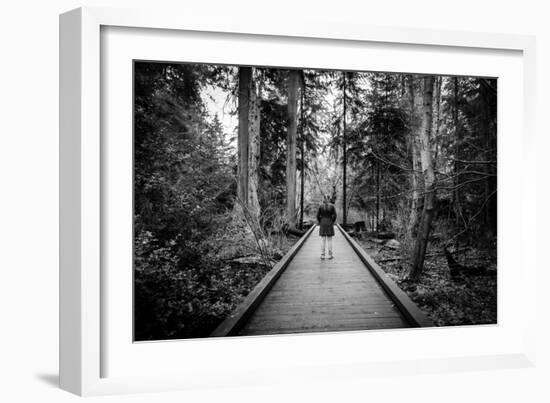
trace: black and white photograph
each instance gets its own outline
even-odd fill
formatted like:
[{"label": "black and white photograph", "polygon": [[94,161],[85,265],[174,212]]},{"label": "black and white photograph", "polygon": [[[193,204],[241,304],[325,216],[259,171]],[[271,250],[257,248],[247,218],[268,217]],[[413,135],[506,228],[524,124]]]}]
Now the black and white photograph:
[{"label": "black and white photograph", "polygon": [[133,242],[134,342],[232,336],[247,336],[497,324],[497,78],[368,71],[346,71],[265,66],[223,65],[133,60],[133,206]]}]

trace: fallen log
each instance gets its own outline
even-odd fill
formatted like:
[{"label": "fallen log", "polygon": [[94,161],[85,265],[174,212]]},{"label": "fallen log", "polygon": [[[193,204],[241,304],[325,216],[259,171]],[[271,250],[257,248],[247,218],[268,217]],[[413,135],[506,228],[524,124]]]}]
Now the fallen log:
[{"label": "fallen log", "polygon": [[226,262],[230,264],[245,265],[251,265],[268,266],[266,267],[272,266],[274,262],[273,261],[264,259],[265,258],[260,255],[250,255],[252,256],[248,256],[237,258],[235,258],[230,260],[226,260]]},{"label": "fallen log", "polygon": [[444,247],[444,253],[446,257],[447,263],[450,270],[451,277],[455,278],[464,275],[484,276],[493,275],[497,274],[495,270],[489,270],[484,266],[479,266],[475,267],[471,266],[465,266],[457,263],[448,249]]},{"label": "fallen log", "polygon": [[[379,259],[375,259],[377,263],[382,263],[396,261],[405,260],[409,259],[409,257],[405,257],[397,256],[399,257],[395,257],[383,259],[377,260]],[[425,257],[431,257],[440,256],[444,254],[442,253],[434,253],[432,254],[426,254]]]},{"label": "fallen log", "polygon": [[379,239],[383,240],[388,239],[393,239],[396,237],[395,233],[389,232],[364,232],[364,233],[367,237]]},{"label": "fallen log", "polygon": [[299,229],[293,228],[284,228],[280,230],[274,230],[270,231],[270,235],[281,235],[279,234],[287,235],[291,235],[300,237],[304,235],[307,231],[300,231]]},{"label": "fallen log", "polygon": [[257,255],[252,253],[250,254],[235,256],[234,256],[227,258],[222,259],[222,261],[227,262],[237,261],[238,260],[243,258],[247,258]]},{"label": "fallen log", "polygon": [[379,259],[375,259],[377,263],[383,263],[396,261],[400,261],[405,259],[407,258],[401,257],[392,257],[394,258]]},{"label": "fallen log", "polygon": [[[380,260],[376,259],[377,263],[381,263],[388,262],[404,260],[411,258],[409,257],[396,256],[391,258],[381,259]],[[425,257],[434,257],[446,255],[445,254],[444,252],[439,252],[437,253],[430,253],[425,255]],[[462,250],[468,249],[466,248],[462,248]]]},{"label": "fallen log", "polygon": [[307,232],[305,231],[301,231],[295,228],[288,228],[286,231],[287,233],[295,236],[301,237]]}]

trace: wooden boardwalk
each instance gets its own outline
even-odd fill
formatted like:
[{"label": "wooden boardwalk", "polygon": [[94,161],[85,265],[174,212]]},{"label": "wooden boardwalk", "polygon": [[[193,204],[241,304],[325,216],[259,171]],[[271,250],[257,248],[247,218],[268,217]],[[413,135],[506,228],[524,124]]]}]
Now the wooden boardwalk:
[{"label": "wooden boardwalk", "polygon": [[366,269],[358,256],[339,230],[336,228],[333,240],[334,260],[320,260],[320,240],[316,229],[311,235],[245,325],[237,334],[244,335],[369,329],[409,327],[408,324],[372,274]]},{"label": "wooden boardwalk", "polygon": [[289,260],[273,270],[273,278],[264,279],[236,312],[216,329],[212,336],[222,336],[233,335],[237,336],[357,330],[400,328],[415,326],[430,326],[431,322],[424,316],[412,302],[382,271],[372,260],[338,225],[333,240],[334,260],[320,260],[320,239],[318,235],[318,227],[311,230],[300,240],[295,250],[284,257]]}]

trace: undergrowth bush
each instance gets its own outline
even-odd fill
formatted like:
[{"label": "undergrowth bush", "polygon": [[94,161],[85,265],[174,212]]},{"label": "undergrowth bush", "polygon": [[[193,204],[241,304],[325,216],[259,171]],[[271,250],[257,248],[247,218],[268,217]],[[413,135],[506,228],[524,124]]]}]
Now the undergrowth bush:
[{"label": "undergrowth bush", "polygon": [[[271,268],[274,262],[280,259],[289,245],[281,237],[286,238],[280,233],[261,230],[260,220],[267,220],[268,215],[247,221],[240,214],[230,212],[216,216],[217,228],[200,239],[177,236],[167,241],[158,240],[151,232],[143,230],[136,233],[134,254],[135,296],[135,340],[150,340],[207,337],[221,321],[227,317]],[[278,227],[278,215],[274,213],[269,219],[274,221],[269,229]]]}]

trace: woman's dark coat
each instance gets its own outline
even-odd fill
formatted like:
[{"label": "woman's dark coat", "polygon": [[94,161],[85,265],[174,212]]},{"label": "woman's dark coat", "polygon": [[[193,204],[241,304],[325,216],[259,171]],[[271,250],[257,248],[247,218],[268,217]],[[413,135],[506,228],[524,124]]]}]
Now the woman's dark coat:
[{"label": "woman's dark coat", "polygon": [[317,219],[319,223],[319,236],[334,236],[334,228],[333,226],[336,220],[337,215],[336,214],[335,207],[331,204],[322,204],[319,209],[317,215]]}]

